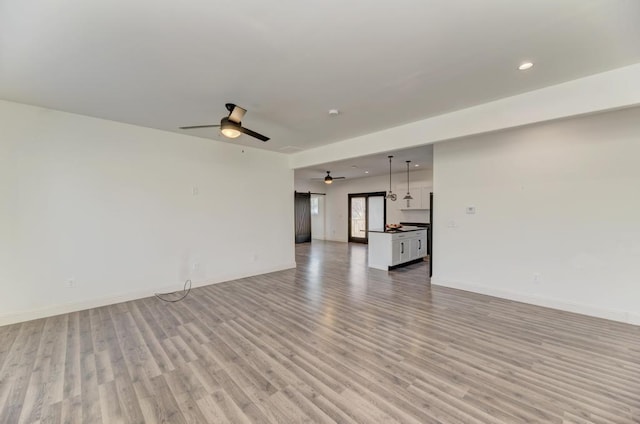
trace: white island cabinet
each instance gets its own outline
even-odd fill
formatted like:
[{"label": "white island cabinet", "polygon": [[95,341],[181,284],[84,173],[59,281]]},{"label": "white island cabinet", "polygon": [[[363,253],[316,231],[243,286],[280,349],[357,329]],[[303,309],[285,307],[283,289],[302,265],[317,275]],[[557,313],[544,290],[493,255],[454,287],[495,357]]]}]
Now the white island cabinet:
[{"label": "white island cabinet", "polygon": [[409,263],[422,260],[426,256],[427,246],[427,234],[426,229],[414,227],[406,227],[399,231],[369,231],[368,236],[368,265],[373,268],[387,270]]}]

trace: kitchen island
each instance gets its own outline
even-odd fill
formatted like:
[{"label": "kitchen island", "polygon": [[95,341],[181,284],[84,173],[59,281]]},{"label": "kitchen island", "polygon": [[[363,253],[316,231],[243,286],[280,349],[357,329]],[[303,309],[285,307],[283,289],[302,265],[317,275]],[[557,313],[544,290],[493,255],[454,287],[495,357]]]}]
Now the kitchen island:
[{"label": "kitchen island", "polygon": [[421,261],[426,256],[427,242],[427,232],[425,228],[415,227],[402,227],[401,229],[397,229],[381,231],[368,231],[368,266],[374,268],[384,270],[390,270],[402,266]]}]

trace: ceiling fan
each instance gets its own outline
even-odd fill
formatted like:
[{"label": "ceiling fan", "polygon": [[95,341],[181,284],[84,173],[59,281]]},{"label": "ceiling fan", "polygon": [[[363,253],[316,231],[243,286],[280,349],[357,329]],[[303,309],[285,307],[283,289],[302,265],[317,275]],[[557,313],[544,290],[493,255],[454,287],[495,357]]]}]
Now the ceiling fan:
[{"label": "ceiling fan", "polygon": [[330,171],[326,171],[327,175],[324,178],[324,183],[327,184],[332,184],[333,180],[344,179],[347,177],[333,177],[330,175]]},{"label": "ceiling fan", "polygon": [[184,130],[189,129],[203,128],[220,127],[222,134],[229,138],[238,138],[242,133],[258,139],[264,142],[268,141],[270,138],[268,137],[253,131],[241,125],[241,121],[247,111],[244,109],[232,103],[227,103],[225,106],[229,112],[228,116],[222,118],[219,125],[214,124],[206,125],[184,126],[179,128]]}]

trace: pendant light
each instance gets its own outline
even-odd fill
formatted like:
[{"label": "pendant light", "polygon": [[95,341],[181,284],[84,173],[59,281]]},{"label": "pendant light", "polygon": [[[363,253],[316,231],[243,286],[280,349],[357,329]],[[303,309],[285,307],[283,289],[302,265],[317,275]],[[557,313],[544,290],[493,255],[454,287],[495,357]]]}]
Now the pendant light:
[{"label": "pendant light", "polygon": [[403,200],[407,200],[407,206],[409,206],[409,200],[411,200],[414,198],[410,195],[409,184],[409,172],[410,162],[412,162],[408,160],[406,161],[407,167],[407,192],[406,196],[404,196]]},{"label": "pendant light", "polygon": [[393,201],[396,201],[397,197],[397,195],[393,193],[392,194],[391,185],[391,162],[393,157],[391,154],[389,157],[388,155],[389,161],[389,189],[386,199]]}]

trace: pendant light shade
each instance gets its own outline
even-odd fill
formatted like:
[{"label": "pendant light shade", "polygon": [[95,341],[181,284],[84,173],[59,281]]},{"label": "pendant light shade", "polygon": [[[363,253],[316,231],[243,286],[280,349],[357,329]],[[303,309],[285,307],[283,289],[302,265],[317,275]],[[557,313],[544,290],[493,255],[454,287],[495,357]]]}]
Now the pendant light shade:
[{"label": "pendant light shade", "polygon": [[397,195],[393,193],[392,194],[391,183],[391,162],[393,157],[392,155],[388,156],[389,162],[389,190],[385,198],[392,201],[396,201],[397,197]]},{"label": "pendant light shade", "polygon": [[411,200],[414,198],[410,195],[409,184],[409,172],[410,162],[412,161],[406,161],[407,167],[407,193],[404,197],[403,199],[406,200]]}]

